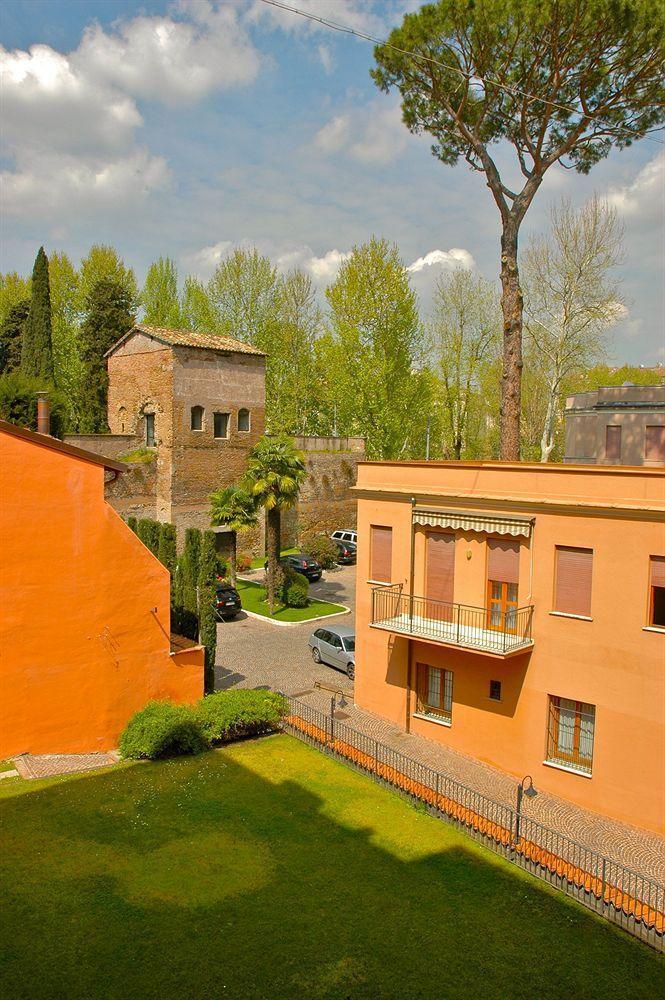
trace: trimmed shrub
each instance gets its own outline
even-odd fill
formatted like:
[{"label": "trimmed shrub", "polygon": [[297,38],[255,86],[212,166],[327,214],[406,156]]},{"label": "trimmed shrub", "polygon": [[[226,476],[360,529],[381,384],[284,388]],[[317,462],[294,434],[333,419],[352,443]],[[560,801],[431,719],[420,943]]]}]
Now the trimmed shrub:
[{"label": "trimmed shrub", "polygon": [[136,517],[132,516],[129,516],[126,521],[129,528],[135,533],[137,532],[137,526],[138,522]]},{"label": "trimmed shrub", "polygon": [[175,571],[176,561],[176,530],[175,526],[169,523],[161,523],[159,529],[159,534],[157,556],[162,563],[169,571],[172,577]]},{"label": "trimmed shrub", "polygon": [[285,709],[284,698],[276,692],[263,690],[237,690],[235,691],[222,691],[205,696],[195,707],[195,715],[203,735],[210,743],[225,742],[246,737],[259,735],[277,729]]},{"label": "trimmed shrub", "polygon": [[295,608],[304,608],[308,606],[309,581],[305,576],[296,572],[294,572],[288,575],[284,593],[284,602],[288,607]]},{"label": "trimmed shrub", "polygon": [[317,560],[324,569],[331,569],[337,564],[338,549],[333,540],[325,535],[318,534],[307,536],[303,539],[302,546],[303,551]]},{"label": "trimmed shrub", "polygon": [[199,630],[199,623],[198,616],[179,605],[175,604],[171,609],[170,626],[171,632],[192,640],[198,642]]},{"label": "trimmed shrub", "polygon": [[178,585],[182,605],[194,614],[198,614],[198,607],[197,590],[199,574],[199,563],[201,543],[201,530],[194,528],[187,528],[185,534],[185,541],[183,553],[178,563],[178,572],[179,576]]},{"label": "trimmed shrub", "polygon": [[122,755],[127,758],[138,759],[154,759],[178,755],[199,753],[208,748],[209,744],[196,715],[196,709],[189,706],[175,705],[169,702],[150,702],[130,719],[120,737],[119,745]]},{"label": "trimmed shrub", "polygon": [[148,549],[156,556],[158,553],[161,523],[152,519],[143,518],[138,520],[137,527],[137,534],[139,538]]}]

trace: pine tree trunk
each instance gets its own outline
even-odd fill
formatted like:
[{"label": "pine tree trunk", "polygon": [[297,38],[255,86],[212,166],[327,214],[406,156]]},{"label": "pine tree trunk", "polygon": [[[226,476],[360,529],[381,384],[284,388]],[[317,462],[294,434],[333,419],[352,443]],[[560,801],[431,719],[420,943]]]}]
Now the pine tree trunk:
[{"label": "pine tree trunk", "polygon": [[523,299],[520,285],[517,259],[518,239],[517,225],[511,218],[504,222],[501,244],[502,249],[501,269],[503,327],[503,368],[501,392],[500,447],[500,459],[508,461],[520,461],[520,429],[522,350],[522,327]]},{"label": "pine tree trunk", "polygon": [[279,509],[275,507],[267,510],[267,557],[268,561],[267,578],[267,596],[270,612],[273,612],[275,604],[275,584],[279,563],[280,553],[281,513]]}]

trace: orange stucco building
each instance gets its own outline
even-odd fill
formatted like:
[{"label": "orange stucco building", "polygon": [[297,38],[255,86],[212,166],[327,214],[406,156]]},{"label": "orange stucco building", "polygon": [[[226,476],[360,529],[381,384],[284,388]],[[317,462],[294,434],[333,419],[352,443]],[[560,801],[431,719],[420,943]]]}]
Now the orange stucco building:
[{"label": "orange stucco building", "polygon": [[113,749],[128,718],[152,698],[191,702],[203,694],[203,651],[201,646],[170,653],[169,572],[145,547],[104,499],[104,475],[119,475],[122,465],[0,420],[0,759],[24,753],[77,753]]},{"label": "orange stucco building", "polygon": [[378,714],[414,732],[505,770],[519,779],[529,773],[537,787],[617,819],[663,833],[665,826],[665,478],[661,469],[495,463],[360,463],[359,467],[355,701],[359,707]]}]

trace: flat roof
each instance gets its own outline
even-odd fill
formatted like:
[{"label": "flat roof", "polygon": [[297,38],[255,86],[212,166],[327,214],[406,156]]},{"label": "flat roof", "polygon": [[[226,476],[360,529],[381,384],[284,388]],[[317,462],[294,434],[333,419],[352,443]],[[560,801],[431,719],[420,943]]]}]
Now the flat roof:
[{"label": "flat roof", "polygon": [[126,465],[66,443],[56,438],[38,433],[0,419],[0,430],[17,437],[88,462],[116,472],[123,472],[127,469]]},{"label": "flat roof", "polygon": [[571,474],[591,473],[595,475],[640,475],[663,476],[665,472],[664,466],[637,466],[586,464],[555,462],[516,462],[497,460],[456,461],[452,460],[359,460],[357,466],[413,467],[462,469],[466,468],[503,471],[537,471],[543,473],[552,473],[563,472]]}]

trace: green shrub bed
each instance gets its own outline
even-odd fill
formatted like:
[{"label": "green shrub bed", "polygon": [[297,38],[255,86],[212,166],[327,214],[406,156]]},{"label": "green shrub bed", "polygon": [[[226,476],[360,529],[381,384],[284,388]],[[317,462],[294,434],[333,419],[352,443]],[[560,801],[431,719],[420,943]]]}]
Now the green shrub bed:
[{"label": "green shrub bed", "polygon": [[285,707],[284,700],[277,692],[261,690],[220,691],[206,696],[194,705],[175,705],[169,702],[151,702],[132,716],[120,737],[119,747],[123,757],[134,759],[154,759],[199,753],[218,743],[224,743],[277,730]]}]

